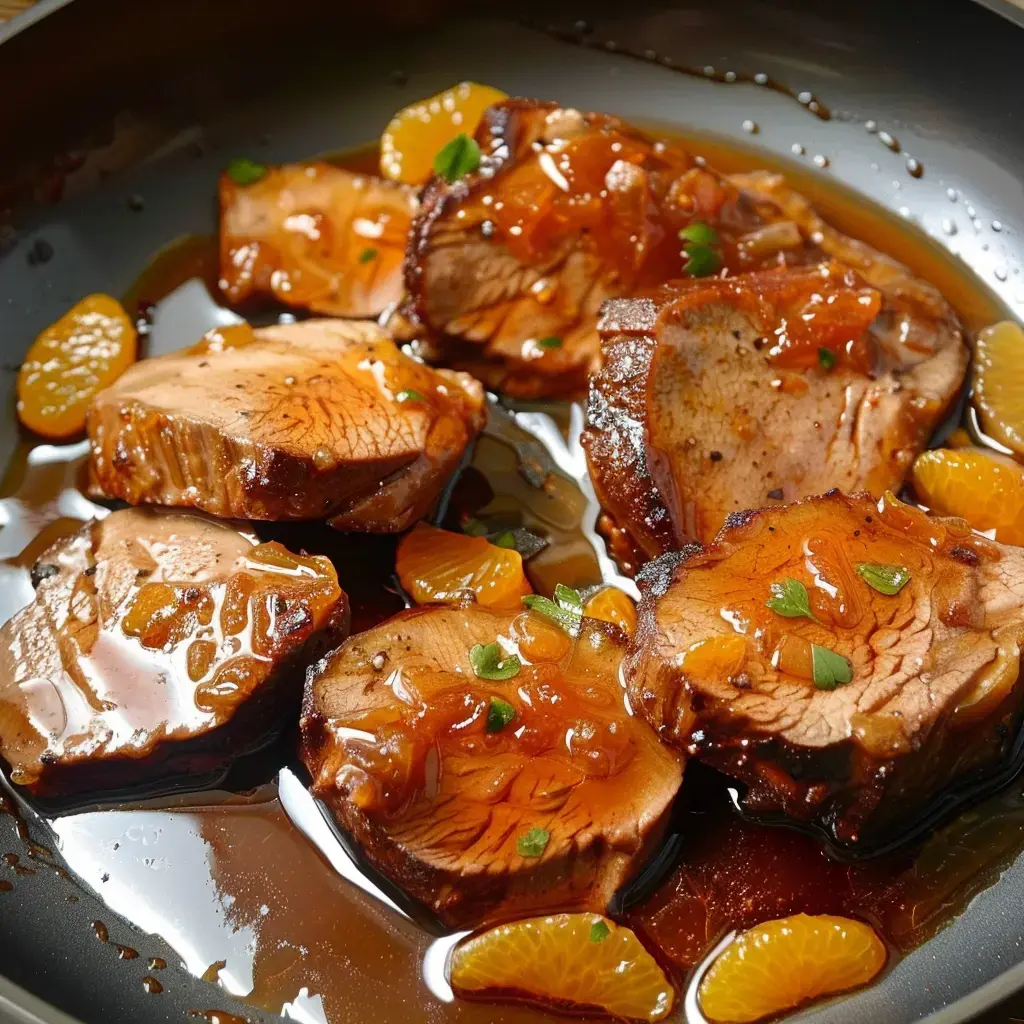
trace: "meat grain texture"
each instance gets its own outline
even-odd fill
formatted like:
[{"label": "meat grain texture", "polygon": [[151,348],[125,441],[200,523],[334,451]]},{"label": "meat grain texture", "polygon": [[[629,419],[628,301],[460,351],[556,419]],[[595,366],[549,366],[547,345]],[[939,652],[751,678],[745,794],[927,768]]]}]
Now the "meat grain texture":
[{"label": "meat grain texture", "polygon": [[258,745],[276,732],[299,701],[302,669],[310,657],[345,638],[349,609],[332,564],[325,558],[293,555],[277,543],[263,544],[229,524],[191,515],[132,509],[115,512],[50,547],[40,558],[33,573],[38,582],[35,600],[0,629],[0,753],[11,767],[11,780],[46,798],[172,781],[177,774],[201,775],[222,769],[236,756]]},{"label": "meat grain texture", "polygon": [[652,557],[692,540],[710,542],[730,512],[796,499],[837,487],[849,493],[866,490],[877,496],[902,484],[913,461],[951,407],[963,383],[969,355],[957,317],[936,290],[890,258],[831,229],[778,175],[736,178],[766,218],[773,212],[802,233],[804,263],[720,279],[680,282],[635,299],[608,303],[600,324],[606,365],[592,380],[584,444],[601,504],[645,556]]},{"label": "meat grain texture", "polygon": [[[627,669],[631,703],[663,737],[748,784],[747,808],[818,821],[842,843],[872,841],[905,825],[948,785],[1001,764],[1017,732],[1024,691],[1019,675],[1024,619],[1024,552],[974,535],[962,520],[934,519],[889,497],[881,501],[832,493],[774,509],[736,514],[707,548],[694,544],[652,562],[639,577],[643,598]],[[775,586],[790,578],[805,586],[811,615],[787,617],[767,607]],[[852,681],[830,688],[816,674],[813,644],[839,655],[852,665]],[[857,569],[866,563],[907,569],[910,579],[894,596],[873,589]]]},{"label": "meat grain texture", "polygon": [[[302,756],[313,778],[313,790],[380,871],[454,927],[554,910],[604,910],[610,897],[655,847],[681,778],[681,756],[660,743],[646,724],[626,714],[617,671],[625,645],[625,636],[611,624],[585,618],[575,642],[563,635],[554,648],[505,682],[477,678],[469,658],[474,645],[499,641],[505,649],[526,649],[530,618],[471,608],[416,608],[351,639],[309,675],[302,722]],[[516,716],[501,729],[489,732],[486,724],[492,697],[507,701]],[[535,845],[525,852],[519,842],[533,832]]]},{"label": "meat grain texture", "polygon": [[90,480],[97,493],[136,504],[193,507],[217,516],[264,520],[327,519],[340,530],[389,533],[403,530],[428,512],[484,423],[483,392],[468,375],[426,367],[400,352],[388,336],[371,323],[318,319],[293,325],[239,331],[228,344],[206,341],[187,351],[142,361],[96,398],[86,421],[91,447]]}]

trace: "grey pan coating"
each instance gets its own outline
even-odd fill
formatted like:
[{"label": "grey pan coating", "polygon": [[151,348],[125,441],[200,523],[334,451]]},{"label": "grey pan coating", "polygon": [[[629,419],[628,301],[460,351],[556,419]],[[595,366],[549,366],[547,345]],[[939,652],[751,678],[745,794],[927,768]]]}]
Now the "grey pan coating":
[{"label": "grey pan coating", "polygon": [[[376,135],[397,106],[465,78],[486,81],[514,93],[551,97],[580,106],[706,129],[808,163],[817,154],[829,159],[829,174],[910,221],[965,258],[1017,316],[1024,308],[1020,255],[1024,252],[1024,93],[1018,77],[1024,64],[1024,30],[979,6],[951,0],[931,4],[817,5],[694,3],[660,11],[637,2],[611,19],[595,13],[592,5],[546,5],[542,18],[568,28],[581,16],[590,21],[591,38],[615,47],[575,48],[510,21],[465,19],[398,38],[346,33],[334,18],[321,33],[298,34],[305,59],[226,98],[214,91],[205,103],[205,57],[160,63],[151,71],[204,98],[203,104],[180,105],[154,128],[149,143],[102,183],[88,185],[56,206],[16,210],[17,235],[0,264],[3,361],[15,366],[31,338],[79,297],[95,289],[120,294],[155,249],[184,232],[212,230],[214,182],[218,168],[238,153],[279,161],[352,145]],[[159,999],[141,993],[142,965],[111,964],[87,923],[102,914],[120,941],[133,941],[87,894],[74,905],[66,903],[67,886],[39,876],[0,896],[0,968],[13,980],[83,1021],[182,1021],[187,1008],[231,1002],[172,967],[162,976],[168,990]],[[1024,864],[1022,858],[942,933],[902,962],[878,986],[795,1017],[829,1024],[966,1020],[1024,985]],[[677,63],[767,74],[817,95],[842,116],[820,122],[793,100],[752,85],[719,85],[690,78],[616,53],[622,46],[675,59]],[[5,984],[0,990],[0,1020],[64,1020]],[[30,266],[25,256],[37,237],[50,242],[56,255],[45,267]],[[905,153],[895,154],[864,126],[871,120],[900,139]],[[0,440],[0,457],[6,462],[17,438],[11,429]],[[907,153],[926,167],[920,180],[906,173]],[[13,373],[0,373],[3,401],[10,403]],[[16,38],[30,53],[40,23]],[[95,18],[109,17],[116,4],[95,4]],[[153,939],[146,950],[177,960]],[[1017,10],[1002,0],[990,1],[1003,14]],[[73,4],[53,16],[54,22],[85,5]],[[143,210],[129,208],[128,196],[142,196]],[[388,74],[399,68],[407,81],[398,86]],[[124,103],[130,105],[131,82],[121,84]],[[152,4],[174,18],[175,4]],[[990,1020],[1008,1019],[1009,1003]],[[757,122],[756,136],[744,129],[744,121]]]}]

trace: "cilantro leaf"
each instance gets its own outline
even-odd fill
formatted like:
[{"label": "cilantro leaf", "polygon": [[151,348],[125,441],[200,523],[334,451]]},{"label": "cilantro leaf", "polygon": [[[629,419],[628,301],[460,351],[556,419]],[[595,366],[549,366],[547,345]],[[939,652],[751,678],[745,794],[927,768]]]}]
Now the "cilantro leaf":
[{"label": "cilantro leaf", "polygon": [[496,641],[485,645],[476,643],[470,650],[470,661],[475,674],[480,678],[496,681],[503,681],[518,675],[521,665],[519,658],[515,655],[510,654],[506,655],[504,651]]},{"label": "cilantro leaf", "polygon": [[515,708],[508,702],[498,697],[491,697],[486,718],[486,732],[491,733],[499,732],[506,727],[516,716]]},{"label": "cilantro leaf", "polygon": [[819,363],[824,370],[831,370],[836,364],[836,355],[830,349],[823,347],[819,347],[817,351],[818,359]]},{"label": "cilantro leaf", "polygon": [[705,246],[713,246],[718,244],[718,236],[716,230],[705,221],[695,220],[678,232],[678,237],[685,242]]},{"label": "cilantro leaf", "polygon": [[481,160],[481,151],[475,140],[465,133],[460,133],[442,147],[435,157],[433,164],[434,172],[451,184],[478,168]]},{"label": "cilantro leaf", "polygon": [[395,397],[397,402],[401,404],[408,402],[424,402],[427,400],[425,395],[413,389],[404,389],[396,393]]},{"label": "cilantro leaf", "polygon": [[589,935],[590,942],[595,943],[603,942],[610,935],[610,929],[605,921],[599,919],[592,924]]},{"label": "cilantro leaf", "polygon": [[780,615],[792,618],[806,617],[813,620],[814,616],[810,609],[808,592],[806,586],[801,582],[791,578],[784,578],[783,580],[772,583],[770,588],[772,596],[766,603],[768,608]]},{"label": "cilantro leaf", "polygon": [[853,676],[852,665],[846,658],[822,646],[811,644],[813,681],[815,686],[819,689],[832,691],[841,685],[851,682]]},{"label": "cilantro leaf", "polygon": [[246,186],[253,184],[265,177],[269,170],[267,166],[243,157],[233,159],[227,165],[226,172],[237,185]]},{"label": "cilantro leaf", "polygon": [[378,256],[378,250],[375,248],[367,247],[358,255],[358,263],[363,264],[370,262]]},{"label": "cilantro leaf", "polygon": [[704,277],[709,276],[717,272],[721,265],[721,259],[717,251],[707,245],[692,243],[687,245],[683,248],[687,258],[683,268],[685,273],[693,277]]},{"label": "cilantro leaf", "polygon": [[538,595],[528,595],[522,598],[523,604],[529,609],[550,619],[571,635],[575,636],[578,632],[583,612],[583,601],[578,591],[558,583],[554,592],[554,600]]},{"label": "cilantro leaf", "polygon": [[880,593],[890,596],[896,595],[910,581],[911,573],[906,567],[894,565],[873,563],[862,563],[856,566],[856,570],[869,586]]},{"label": "cilantro leaf", "polygon": [[548,844],[550,837],[549,831],[538,827],[533,827],[526,833],[517,837],[517,851],[523,858],[539,858],[544,852]]},{"label": "cilantro leaf", "polygon": [[547,349],[557,349],[562,347],[563,341],[561,337],[555,336],[546,336],[546,337],[539,339],[536,343],[539,347]]}]

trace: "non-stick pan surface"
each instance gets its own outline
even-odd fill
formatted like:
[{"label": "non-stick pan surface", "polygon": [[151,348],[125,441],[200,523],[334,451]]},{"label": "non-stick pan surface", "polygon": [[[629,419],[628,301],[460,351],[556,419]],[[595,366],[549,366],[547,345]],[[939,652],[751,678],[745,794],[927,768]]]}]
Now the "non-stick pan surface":
[{"label": "non-stick pan surface", "polygon": [[[1015,316],[1024,312],[1024,87],[1024,34],[1006,0],[992,0],[990,11],[964,0],[876,4],[704,3],[649,5],[544,4],[540,9],[487,9],[427,19],[421,5],[409,4],[395,24],[383,25],[364,10],[297,0],[282,4],[77,0],[0,44],[0,188],[7,214],[0,269],[0,390],[9,409],[16,368],[31,338],[88,291],[124,292],[152,252],[180,234],[214,230],[214,185],[219,167],[241,152],[274,162],[344,148],[374,137],[397,106],[462,79],[485,80],[506,90],[665,123],[702,128],[770,150],[859,190],[970,264]],[[97,895],[52,870],[36,870],[0,894],[0,969],[14,985],[0,987],[0,1020],[65,1020],[51,1006],[87,1022],[184,1021],[189,1009],[231,1006],[225,994],[175,968],[181,958],[158,937],[141,935],[106,911]],[[992,1006],[1024,984],[1024,858],[1013,865],[954,922],[868,991],[807,1012],[801,1019],[834,1022],[960,1021]],[[770,76],[792,87],[793,97],[753,84],[728,84],[679,73],[665,64]],[[120,961],[95,937],[91,921],[106,920],[111,938],[144,952],[137,960]],[[141,982],[151,955],[167,959],[160,996],[148,995]],[[0,852],[19,848],[13,818],[0,816]],[[5,464],[19,439],[12,414],[0,436],[0,454]],[[40,238],[53,250],[48,260],[29,259]],[[832,111],[828,121],[809,111],[809,95]],[[430,1007],[409,1007],[408,1020],[429,1019]],[[1010,1019],[1011,1001],[988,1019]],[[52,838],[29,822],[40,842],[53,846]],[[260,1012],[234,1007],[253,1021]]]}]

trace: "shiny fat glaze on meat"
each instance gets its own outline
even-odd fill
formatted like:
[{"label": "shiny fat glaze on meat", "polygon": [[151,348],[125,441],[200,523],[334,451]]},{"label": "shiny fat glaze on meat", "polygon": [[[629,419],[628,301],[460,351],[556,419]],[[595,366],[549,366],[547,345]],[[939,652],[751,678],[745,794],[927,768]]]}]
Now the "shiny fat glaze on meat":
[{"label": "shiny fat glaze on meat", "polygon": [[348,620],[347,601],[328,558],[293,555],[278,543],[263,544],[229,524],[193,516],[130,508],[91,523],[45,552],[36,564],[37,591],[33,603],[13,617],[0,632],[0,752],[11,767],[11,780],[43,797],[164,782],[176,773],[203,774],[222,767],[278,730],[297,700],[304,658],[315,657],[318,638],[332,645],[344,637]]},{"label": "shiny fat glaze on meat", "polygon": [[398,533],[428,512],[484,422],[481,386],[465,374],[431,369],[403,354],[383,331],[369,323],[325,320],[257,329],[229,328],[189,350],[139,362],[94,401],[87,423],[92,453],[89,476],[101,494],[136,504],[190,506],[218,516],[270,520],[328,519],[340,530]]},{"label": "shiny fat glaze on meat", "polygon": [[[302,723],[302,756],[313,778],[313,790],[357,841],[372,864],[452,926],[572,908],[603,912],[611,896],[654,848],[681,779],[681,756],[661,744],[646,724],[626,713],[618,670],[626,639],[614,625],[585,618],[577,640],[532,613],[498,614],[472,607],[412,609],[350,640],[309,674]],[[504,682],[476,677],[469,656],[472,646],[497,641],[524,659],[520,673]],[[485,730],[490,697],[497,696],[514,706],[516,717],[499,732]],[[532,829],[544,829],[549,837],[538,856],[524,856],[517,842]]]},{"label": "shiny fat glaze on meat", "polygon": [[[752,811],[777,811],[820,822],[840,842],[870,841],[905,824],[945,787],[976,770],[992,769],[1006,755],[1019,721],[1024,689],[1018,675],[1024,626],[1024,552],[980,538],[960,520],[937,520],[891,498],[847,497],[836,492],[782,507],[734,515],[709,547],[693,545],[652,562],[639,577],[643,598],[627,671],[632,705],[668,739],[749,785],[746,804]],[[812,643],[845,657],[852,664],[853,680],[828,691],[813,682]],[[774,584],[789,578],[805,584],[813,617],[785,617],[766,607]],[[894,597],[872,589],[856,570],[862,562],[906,567],[910,581]]]}]

